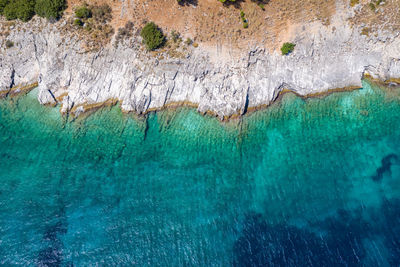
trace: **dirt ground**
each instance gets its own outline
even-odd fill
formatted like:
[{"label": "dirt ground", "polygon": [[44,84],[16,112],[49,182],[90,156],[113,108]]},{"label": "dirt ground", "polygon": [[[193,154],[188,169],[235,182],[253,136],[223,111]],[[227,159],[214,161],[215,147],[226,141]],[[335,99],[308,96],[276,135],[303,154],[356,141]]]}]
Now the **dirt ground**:
[{"label": "dirt ground", "polygon": [[[338,2],[342,2],[358,10],[352,23],[363,23],[372,30],[373,26],[367,25],[384,25],[390,15],[391,24],[398,24],[400,15],[399,8],[400,0],[386,0],[385,4],[378,7],[385,10],[377,13],[370,10],[369,4],[370,0],[360,0],[360,5],[353,7],[349,5],[350,0],[269,0],[262,9],[257,3],[250,0],[245,0],[236,5],[226,6],[217,0],[186,0],[191,2],[184,5],[179,5],[176,0],[86,0],[86,3],[95,5],[108,4],[113,9],[113,19],[110,25],[116,30],[124,26],[127,21],[132,21],[139,30],[147,21],[153,21],[162,28],[164,32],[168,34],[173,30],[179,32],[184,39],[190,38],[200,45],[212,47],[227,46],[233,50],[242,49],[256,45],[270,49],[278,49],[283,42],[292,41],[291,26],[307,22],[320,21],[325,25],[329,25],[331,16],[336,13],[336,6]],[[84,0],[68,0],[67,14],[73,14],[74,8],[82,4]],[[248,22],[248,28],[244,29],[240,14],[242,9]]]},{"label": "dirt ground", "polygon": [[373,1],[365,0],[360,0],[361,8],[356,11],[355,18],[351,19],[351,23],[358,25],[364,25],[364,31],[366,35],[375,34],[381,30],[385,30],[393,32],[400,32],[400,0],[386,0],[380,5],[374,5],[374,8],[371,8],[370,3],[376,3],[377,0]]},{"label": "dirt ground", "polygon": [[[329,18],[335,11],[335,0],[271,0],[264,5],[264,10],[255,2],[248,0],[241,2],[237,5],[226,6],[217,0],[194,0],[182,6],[178,4],[176,0],[86,0],[86,3],[99,5],[107,4],[113,8],[113,19],[111,23],[116,30],[120,27],[124,26],[127,21],[132,21],[138,29],[147,21],[153,21],[161,27],[165,33],[169,33],[173,30],[178,31],[185,39],[189,37],[199,44],[208,45],[228,44],[234,48],[247,47],[249,41],[270,44],[277,42],[281,33],[287,30],[289,24],[320,20],[325,23],[329,23]],[[83,0],[69,0],[67,13],[72,14],[75,7],[82,4]],[[249,24],[248,29],[244,28],[240,15],[242,9]]]}]

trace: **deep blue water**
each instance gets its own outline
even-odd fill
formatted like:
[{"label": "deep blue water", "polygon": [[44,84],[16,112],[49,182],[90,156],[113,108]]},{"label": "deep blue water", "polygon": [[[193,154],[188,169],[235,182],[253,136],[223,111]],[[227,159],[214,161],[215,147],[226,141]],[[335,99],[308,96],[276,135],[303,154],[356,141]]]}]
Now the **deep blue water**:
[{"label": "deep blue water", "polygon": [[185,108],[150,114],[147,119],[122,114],[118,107],[103,109],[87,117],[72,121],[59,115],[58,109],[40,106],[35,99],[37,92],[33,91],[27,96],[0,101],[0,265],[76,265],[210,266],[400,266],[400,89],[377,89],[364,82],[364,88],[357,91],[333,94],[322,99],[302,99],[290,94],[266,110],[247,115],[241,120],[222,124],[214,118],[200,116],[195,110]]}]

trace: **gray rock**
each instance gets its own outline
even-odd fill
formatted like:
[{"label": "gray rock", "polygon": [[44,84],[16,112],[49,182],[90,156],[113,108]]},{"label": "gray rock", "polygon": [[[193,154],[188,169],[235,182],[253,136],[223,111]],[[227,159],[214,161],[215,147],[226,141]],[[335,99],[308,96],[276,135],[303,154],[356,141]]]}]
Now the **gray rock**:
[{"label": "gray rock", "polygon": [[[375,78],[384,80],[394,77],[400,77],[400,38],[396,35],[385,32],[376,37],[366,38],[360,34],[361,28],[354,27],[341,23],[334,23],[329,27],[318,25],[314,22],[306,25],[304,32],[299,28],[298,35],[292,40],[297,40],[295,51],[286,57],[276,52],[269,52],[262,48],[254,48],[239,59],[230,59],[216,58],[210,51],[200,48],[192,49],[190,56],[180,59],[166,59],[159,61],[139,49],[141,41],[135,37],[115,47],[111,44],[97,52],[83,53],[80,49],[80,40],[75,37],[61,34],[58,28],[63,22],[49,24],[36,17],[32,22],[20,25],[11,31],[9,38],[17,45],[9,49],[1,48],[0,63],[0,90],[8,90],[11,86],[27,84],[38,81],[39,85],[38,101],[42,104],[55,104],[57,98],[62,104],[61,112],[67,112],[76,106],[75,114],[85,112],[85,104],[101,103],[113,98],[120,100],[122,109],[127,112],[145,113],[147,110],[160,108],[170,103],[189,102],[197,104],[200,112],[213,111],[220,119],[235,114],[243,114],[247,108],[271,103],[282,89],[289,89],[301,95],[305,95],[350,86],[361,86],[361,78],[366,71]],[[337,29],[332,31],[333,26]]]}]

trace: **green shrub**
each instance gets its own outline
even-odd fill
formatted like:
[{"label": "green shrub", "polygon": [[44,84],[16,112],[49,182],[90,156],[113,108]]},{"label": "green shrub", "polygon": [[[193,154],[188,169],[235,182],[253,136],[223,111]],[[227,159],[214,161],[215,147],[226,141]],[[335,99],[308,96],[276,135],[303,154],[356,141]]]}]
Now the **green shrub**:
[{"label": "green shrub", "polygon": [[10,2],[4,7],[3,14],[8,20],[19,19],[23,21],[27,21],[31,19],[34,15],[35,14],[34,9],[35,1],[33,0],[17,0]]},{"label": "green shrub", "polygon": [[73,24],[77,26],[83,26],[84,23],[79,19],[78,18],[74,20]]},{"label": "green shrub", "polygon": [[350,0],[350,6],[353,7],[358,4],[359,4],[359,0]]},{"label": "green shrub", "polygon": [[225,4],[232,3],[236,2],[236,0],[219,0],[220,2]]},{"label": "green shrub", "polygon": [[165,40],[165,37],[162,32],[154,22],[150,22],[145,25],[141,31],[140,35],[143,39],[144,44],[145,44],[147,49],[151,51],[156,49],[160,47],[164,44]]},{"label": "green shrub", "polygon": [[375,11],[376,9],[376,8],[373,2],[371,2],[370,1],[369,6],[372,11]]},{"label": "green shrub", "polygon": [[35,1],[27,1],[21,0],[18,2],[22,2],[18,11],[17,10],[17,15],[18,19],[19,19],[26,22],[27,21],[28,21],[35,15],[34,6]]},{"label": "green shrub", "polygon": [[188,38],[185,40],[185,44],[188,46],[189,46],[193,43],[192,39]]},{"label": "green shrub", "polygon": [[23,21],[28,21],[36,14],[42,17],[49,18],[47,19],[53,18],[57,19],[57,18],[61,17],[63,11],[66,7],[66,0],[0,0],[0,15],[4,15],[8,20],[19,19]]},{"label": "green shrub", "polygon": [[7,20],[12,20],[17,19],[17,9],[15,5],[15,3],[10,4],[6,5],[3,11],[3,14]]},{"label": "green shrub", "polygon": [[91,17],[92,15],[92,11],[88,8],[85,6],[81,6],[83,7],[78,7],[75,11],[75,16],[80,19],[87,19]]},{"label": "green shrub", "polygon": [[35,12],[38,16],[43,17],[49,19],[59,19],[62,15],[67,6],[66,4],[66,0],[36,0],[35,8]]},{"label": "green shrub", "polygon": [[244,29],[248,28],[249,24],[248,26],[248,22],[246,18],[245,19],[245,14],[243,10],[240,11],[240,16],[243,23],[243,28],[246,28]]},{"label": "green shrub", "polygon": [[0,0],[0,15],[3,15],[4,8],[9,4],[9,0]]},{"label": "green shrub", "polygon": [[282,55],[287,55],[293,51],[296,45],[295,44],[286,42],[286,44],[285,42],[281,48]]}]

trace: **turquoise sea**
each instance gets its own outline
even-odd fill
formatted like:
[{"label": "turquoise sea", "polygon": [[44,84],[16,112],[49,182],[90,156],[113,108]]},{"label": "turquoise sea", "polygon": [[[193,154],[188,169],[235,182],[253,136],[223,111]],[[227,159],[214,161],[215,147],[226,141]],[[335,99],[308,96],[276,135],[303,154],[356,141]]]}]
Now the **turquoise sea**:
[{"label": "turquoise sea", "polygon": [[73,121],[59,114],[58,108],[40,106],[36,99],[36,89],[23,97],[0,100],[0,265],[77,266],[99,265],[178,266],[400,266],[400,88],[379,89],[365,82],[362,90],[332,94],[321,99],[304,99],[288,94],[266,110],[249,114],[240,120],[223,123],[214,118],[202,116],[194,110],[184,108],[154,113],[144,119],[122,114],[118,106],[100,110],[86,117]]}]

